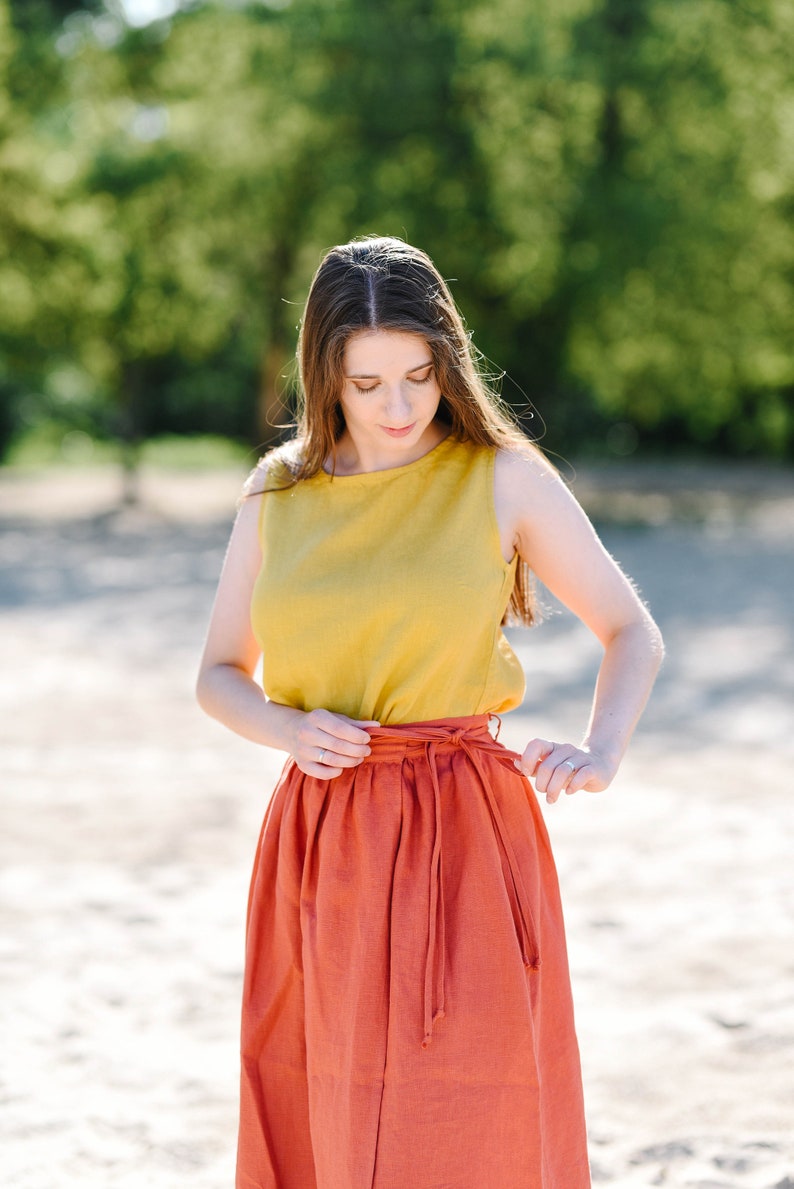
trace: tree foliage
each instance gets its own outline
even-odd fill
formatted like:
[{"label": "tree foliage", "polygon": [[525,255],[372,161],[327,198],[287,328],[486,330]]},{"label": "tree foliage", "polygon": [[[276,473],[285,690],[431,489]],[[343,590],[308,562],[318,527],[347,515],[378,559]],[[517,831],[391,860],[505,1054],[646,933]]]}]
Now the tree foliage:
[{"label": "tree foliage", "polygon": [[286,3],[190,3],[168,20],[131,29],[117,1],[0,0],[0,445],[31,417],[47,415],[134,441],[155,432],[224,432],[261,443],[282,419],[301,302],[320,253],[329,245],[366,232],[401,235],[425,247],[450,279],[488,366],[506,370],[504,393],[525,414],[531,403],[540,411],[552,448],[604,451],[675,445],[783,458],[794,454],[794,70],[787,47],[794,43],[794,11],[787,0],[689,0],[561,0],[551,7],[536,0],[292,0]]}]

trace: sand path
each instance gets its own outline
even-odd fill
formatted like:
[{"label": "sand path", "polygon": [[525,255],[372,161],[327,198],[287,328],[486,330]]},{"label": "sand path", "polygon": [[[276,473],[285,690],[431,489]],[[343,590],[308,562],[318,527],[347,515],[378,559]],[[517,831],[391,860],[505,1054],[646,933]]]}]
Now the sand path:
[{"label": "sand path", "polygon": [[[16,1189],[230,1189],[235,1135],[237,1023],[245,897],[255,837],[281,758],[239,741],[199,714],[191,695],[195,667],[240,476],[148,476],[142,510],[113,513],[114,475],[0,476],[0,780],[2,784],[0,980],[4,1004],[0,1182]],[[710,1189],[794,1189],[794,882],[790,871],[794,844],[794,479],[784,473],[682,471],[583,473],[578,490],[597,515],[618,513],[624,524],[603,523],[603,539],[644,590],[665,632],[670,655],[642,728],[615,788],[602,798],[581,796],[547,811],[563,885],[585,1076],[595,1184]],[[557,613],[539,630],[516,637],[529,679],[526,704],[504,722],[505,737],[514,747],[532,734],[578,732],[585,715],[598,652],[571,618]]]}]

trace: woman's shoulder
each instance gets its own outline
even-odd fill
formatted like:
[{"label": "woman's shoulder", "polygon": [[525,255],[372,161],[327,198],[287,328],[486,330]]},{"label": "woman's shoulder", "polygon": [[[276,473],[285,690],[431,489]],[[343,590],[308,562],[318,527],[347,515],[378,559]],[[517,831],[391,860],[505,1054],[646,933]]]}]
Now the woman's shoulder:
[{"label": "woman's shoulder", "polygon": [[295,484],[302,463],[301,444],[299,440],[295,439],[270,450],[260,458],[247,477],[243,486],[241,499],[244,499],[287,488]]},{"label": "woman's shoulder", "polygon": [[516,482],[533,483],[540,482],[547,483],[551,480],[560,481],[559,472],[536,445],[528,440],[518,441],[507,446],[495,447],[495,468],[497,479],[502,478],[507,482]]},{"label": "woman's shoulder", "polygon": [[569,503],[572,499],[570,490],[557,469],[535,445],[528,441],[525,446],[521,444],[497,449],[494,470],[494,494],[497,507],[510,517],[543,515],[551,508]]}]

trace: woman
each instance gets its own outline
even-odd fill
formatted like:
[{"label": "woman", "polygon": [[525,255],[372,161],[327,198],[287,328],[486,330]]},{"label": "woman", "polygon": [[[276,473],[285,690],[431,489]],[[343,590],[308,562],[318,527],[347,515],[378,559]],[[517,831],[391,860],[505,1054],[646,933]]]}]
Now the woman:
[{"label": "woman", "polygon": [[[589,1182],[579,1065],[557,881],[544,824],[529,778],[546,798],[609,787],[647,697],[662,655],[658,629],[554,470],[512,424],[478,374],[468,338],[448,289],[427,255],[399,240],[371,237],[332,249],[322,262],[309,292],[298,348],[303,403],[297,439],[263,459],[249,481],[223,569],[197,687],[201,707],[242,736],[290,754],[263,824],[248,904],[237,1189],[585,1189]],[[500,628],[506,614],[531,623],[530,568],[596,634],[604,649],[589,725],[580,744],[534,738],[519,757],[495,741],[488,724],[523,698],[524,675]],[[253,678],[262,655],[264,692]]]}]

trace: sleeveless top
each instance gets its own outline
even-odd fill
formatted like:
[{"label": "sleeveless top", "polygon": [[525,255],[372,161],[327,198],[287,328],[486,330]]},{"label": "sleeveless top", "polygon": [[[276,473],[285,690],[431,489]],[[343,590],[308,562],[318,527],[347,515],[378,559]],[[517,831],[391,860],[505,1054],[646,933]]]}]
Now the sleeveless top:
[{"label": "sleeveless top", "polygon": [[263,561],[251,598],[252,627],[263,654],[262,684],[269,699],[304,710],[322,707],[362,720],[374,719],[385,725],[508,710],[520,704],[524,691],[523,669],[499,627],[513,588],[517,559],[504,562],[493,500],[494,450],[448,437],[419,459],[401,467],[349,476],[331,476],[323,472],[278,491],[286,473],[276,467],[262,496],[259,525]]}]

